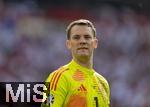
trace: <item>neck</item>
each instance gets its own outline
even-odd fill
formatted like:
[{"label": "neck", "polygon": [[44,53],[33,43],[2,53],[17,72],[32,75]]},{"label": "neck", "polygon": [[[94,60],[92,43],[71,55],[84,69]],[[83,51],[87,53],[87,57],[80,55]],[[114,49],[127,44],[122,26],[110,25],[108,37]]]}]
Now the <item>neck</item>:
[{"label": "neck", "polygon": [[93,68],[93,58],[85,59],[87,58],[80,58],[78,59],[74,58],[72,59],[80,65],[89,69]]}]

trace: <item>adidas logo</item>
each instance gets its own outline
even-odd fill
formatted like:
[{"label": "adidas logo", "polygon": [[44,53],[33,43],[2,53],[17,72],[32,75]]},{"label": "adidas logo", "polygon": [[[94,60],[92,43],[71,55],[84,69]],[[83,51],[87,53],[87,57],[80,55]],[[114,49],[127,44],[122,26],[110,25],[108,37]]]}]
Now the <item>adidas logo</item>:
[{"label": "adidas logo", "polygon": [[78,89],[78,91],[84,92],[88,90],[83,86],[83,84],[81,84],[81,85]]}]

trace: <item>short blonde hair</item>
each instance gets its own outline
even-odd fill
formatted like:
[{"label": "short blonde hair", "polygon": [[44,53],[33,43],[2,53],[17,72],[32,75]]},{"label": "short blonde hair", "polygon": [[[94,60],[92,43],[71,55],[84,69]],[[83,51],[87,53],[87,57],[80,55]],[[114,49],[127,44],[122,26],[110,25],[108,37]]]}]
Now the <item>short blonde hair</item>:
[{"label": "short blonde hair", "polygon": [[78,19],[80,20],[76,20],[70,23],[67,28],[66,30],[67,34],[67,39],[70,39],[70,32],[73,26],[78,25],[85,25],[89,27],[91,27],[91,28],[93,32],[94,37],[96,37],[96,30],[93,24],[93,23],[88,20],[84,19]]}]

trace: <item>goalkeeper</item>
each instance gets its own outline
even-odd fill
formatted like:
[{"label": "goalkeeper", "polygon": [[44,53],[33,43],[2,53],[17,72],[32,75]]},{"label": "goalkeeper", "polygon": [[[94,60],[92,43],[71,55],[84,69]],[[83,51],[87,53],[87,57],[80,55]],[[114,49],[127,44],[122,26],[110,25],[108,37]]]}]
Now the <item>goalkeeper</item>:
[{"label": "goalkeeper", "polygon": [[50,74],[47,79],[46,82],[50,82],[50,86],[49,89],[50,93],[46,100],[42,103],[42,107],[109,107],[110,101],[110,91],[108,83],[104,77],[96,72],[93,68],[93,53],[95,48],[96,50],[98,43],[98,41],[96,37],[96,30],[93,25],[89,20],[84,19],[80,19],[70,23],[67,28],[67,37],[66,44],[67,48],[71,51],[72,56],[72,60],[67,64],[59,68]]}]

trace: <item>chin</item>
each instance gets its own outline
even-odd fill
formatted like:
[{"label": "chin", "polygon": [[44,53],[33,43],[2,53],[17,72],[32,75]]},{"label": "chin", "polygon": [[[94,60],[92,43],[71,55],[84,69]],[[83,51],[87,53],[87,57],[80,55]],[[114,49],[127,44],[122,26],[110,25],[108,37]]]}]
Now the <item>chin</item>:
[{"label": "chin", "polygon": [[89,55],[85,54],[79,54],[78,57],[81,58],[89,58]]}]

